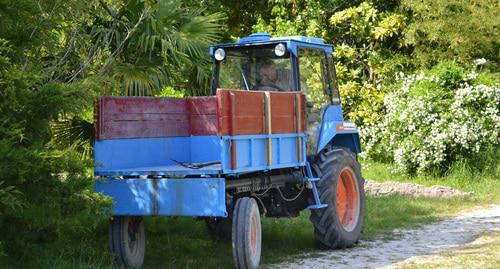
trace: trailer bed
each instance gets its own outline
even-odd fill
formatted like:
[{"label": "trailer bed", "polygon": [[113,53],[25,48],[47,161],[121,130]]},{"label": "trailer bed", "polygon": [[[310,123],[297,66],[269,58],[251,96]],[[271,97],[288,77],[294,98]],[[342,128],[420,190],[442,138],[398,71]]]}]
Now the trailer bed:
[{"label": "trailer bed", "polygon": [[121,169],[108,169],[95,172],[96,176],[102,176],[106,177],[115,176],[165,176],[188,175],[216,175],[222,173],[221,164],[215,164],[206,166],[198,169],[186,167],[182,165],[178,164],[173,164],[169,165],[159,166],[144,167],[140,167]]}]

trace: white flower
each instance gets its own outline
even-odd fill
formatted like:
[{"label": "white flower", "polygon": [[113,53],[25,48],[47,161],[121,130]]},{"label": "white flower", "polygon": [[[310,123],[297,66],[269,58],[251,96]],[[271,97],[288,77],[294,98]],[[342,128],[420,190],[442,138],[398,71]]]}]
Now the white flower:
[{"label": "white flower", "polygon": [[477,66],[485,64],[487,61],[485,58],[480,58],[475,60],[474,59],[474,64]]}]

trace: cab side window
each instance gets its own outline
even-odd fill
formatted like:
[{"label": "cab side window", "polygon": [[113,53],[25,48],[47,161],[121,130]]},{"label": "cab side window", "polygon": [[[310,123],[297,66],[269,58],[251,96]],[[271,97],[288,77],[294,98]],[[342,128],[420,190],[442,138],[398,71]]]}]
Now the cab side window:
[{"label": "cab side window", "polygon": [[326,65],[326,56],[323,50],[307,48],[299,48],[299,53],[298,57],[300,80],[300,90],[306,94],[308,104],[314,112],[318,112],[323,106],[330,103],[330,97],[327,93],[329,88],[328,73]]},{"label": "cab side window", "polygon": [[327,57],[328,63],[327,61],[327,66],[329,73],[331,83],[332,93],[332,103],[337,105],[340,104],[340,96],[337,78],[335,68],[335,62],[332,54],[328,54]]}]

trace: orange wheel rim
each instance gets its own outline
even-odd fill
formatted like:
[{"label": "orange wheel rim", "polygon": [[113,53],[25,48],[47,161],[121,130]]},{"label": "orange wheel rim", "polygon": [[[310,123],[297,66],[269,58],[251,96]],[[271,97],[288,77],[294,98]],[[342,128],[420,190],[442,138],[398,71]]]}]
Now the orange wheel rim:
[{"label": "orange wheel rim", "polygon": [[257,233],[256,229],[257,221],[254,216],[251,218],[250,237],[250,242],[252,254],[255,255],[257,247]]},{"label": "orange wheel rim", "polygon": [[350,231],[354,230],[358,221],[359,211],[359,195],[357,181],[353,171],[351,168],[346,167],[342,170],[340,174],[337,182],[336,193],[337,202],[336,207],[339,220],[342,226],[346,231]]}]

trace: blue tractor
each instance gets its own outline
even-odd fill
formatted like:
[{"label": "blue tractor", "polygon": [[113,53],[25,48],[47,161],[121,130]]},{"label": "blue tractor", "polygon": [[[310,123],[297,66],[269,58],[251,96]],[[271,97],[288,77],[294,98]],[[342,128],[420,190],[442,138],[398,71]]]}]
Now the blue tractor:
[{"label": "blue tractor", "polygon": [[324,245],[332,249],[350,247],[359,240],[364,220],[364,180],[361,175],[357,155],[361,151],[358,133],[353,123],[344,120],[337,84],[331,45],[324,44],[321,39],[303,36],[272,37],[264,32],[239,39],[236,43],[211,45],[210,55],[213,60],[212,96],[183,98],[129,97],[100,97],[95,110],[94,157],[95,162],[96,190],[113,198],[113,216],[109,226],[109,238],[110,250],[116,263],[127,268],[137,268],[143,264],[145,249],[144,216],[189,216],[205,220],[209,233],[232,240],[234,263],[236,268],[259,268],[261,256],[261,217],[297,217],[303,209],[311,209],[310,219],[314,228],[314,236]]}]

